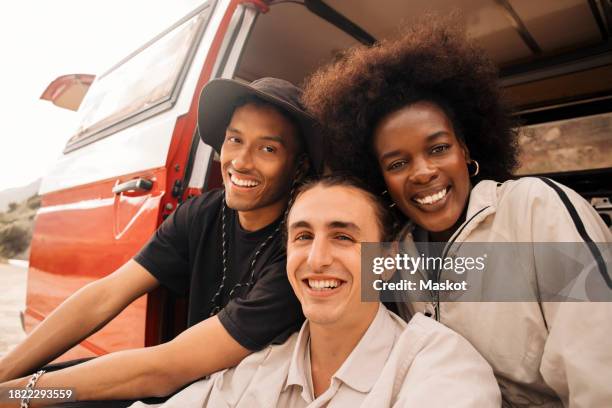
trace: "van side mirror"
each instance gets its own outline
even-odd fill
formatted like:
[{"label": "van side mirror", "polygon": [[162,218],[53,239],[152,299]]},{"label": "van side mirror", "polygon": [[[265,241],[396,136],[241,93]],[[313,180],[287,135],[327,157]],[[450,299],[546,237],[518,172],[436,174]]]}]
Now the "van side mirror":
[{"label": "van side mirror", "polygon": [[72,74],[61,76],[52,81],[47,87],[39,99],[51,101],[55,105],[70,110],[77,111],[88,90],[95,78],[95,75],[85,74]]}]

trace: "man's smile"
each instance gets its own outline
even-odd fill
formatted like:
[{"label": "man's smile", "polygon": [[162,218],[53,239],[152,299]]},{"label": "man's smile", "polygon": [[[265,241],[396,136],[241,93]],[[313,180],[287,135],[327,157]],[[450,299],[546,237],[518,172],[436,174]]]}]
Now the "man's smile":
[{"label": "man's smile", "polygon": [[329,277],[320,277],[311,277],[302,279],[302,283],[304,284],[306,291],[310,296],[319,297],[326,297],[331,296],[340,292],[346,281],[337,278]]},{"label": "man's smile", "polygon": [[240,189],[252,189],[260,185],[262,183],[255,178],[251,177],[247,177],[243,175],[232,170],[228,170],[228,175],[231,183],[234,187],[238,187]]}]

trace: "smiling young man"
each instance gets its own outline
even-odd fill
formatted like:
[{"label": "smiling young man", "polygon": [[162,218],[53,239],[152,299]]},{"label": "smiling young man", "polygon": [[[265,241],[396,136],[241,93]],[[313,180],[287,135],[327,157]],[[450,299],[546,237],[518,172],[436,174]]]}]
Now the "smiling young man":
[{"label": "smiling young man", "polygon": [[[150,241],[135,258],[109,276],[86,286],[67,300],[9,354],[0,361],[0,381],[22,376],[56,357],[104,325],[135,299],[161,285],[180,295],[189,294],[188,329],[173,340],[155,347],[117,352],[61,370],[23,378],[0,385],[9,388],[22,388],[33,378],[37,388],[73,388],[78,400],[128,400],[151,396],[166,396],[186,384],[211,373],[235,365],[250,353],[272,343],[280,343],[300,327],[303,316],[286,277],[285,267],[286,259],[280,231],[284,212],[296,179],[309,169],[316,172],[321,166],[318,135],[312,131],[312,120],[302,111],[299,99],[302,91],[286,81],[265,77],[248,85],[229,80],[214,80],[205,87],[200,98],[198,125],[201,138],[219,153],[225,189],[208,192],[184,203],[163,223]],[[114,401],[104,406],[125,406],[129,403]]]},{"label": "smiling young man", "polygon": [[[299,192],[287,218],[287,276],[307,318],[299,333],[294,334],[285,344],[271,346],[244,359],[237,367],[214,374],[210,378],[196,382],[167,401],[163,408],[192,406],[203,407],[291,407],[404,407],[408,406],[449,407],[500,407],[500,392],[490,367],[464,338],[419,313],[407,324],[380,303],[361,301],[361,242],[383,241],[388,237],[389,215],[379,199],[362,188],[359,182],[339,176],[332,176],[305,185]],[[134,408],[147,406],[139,402]]]}]

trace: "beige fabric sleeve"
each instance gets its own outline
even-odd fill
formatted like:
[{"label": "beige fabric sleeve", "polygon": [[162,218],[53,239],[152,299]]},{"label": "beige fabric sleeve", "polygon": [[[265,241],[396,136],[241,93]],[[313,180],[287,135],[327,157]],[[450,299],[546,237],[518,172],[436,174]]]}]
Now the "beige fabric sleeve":
[{"label": "beige fabric sleeve", "polygon": [[[559,396],[566,407],[589,407],[612,406],[612,388],[609,383],[612,376],[612,302],[570,302],[558,303],[548,302],[541,305],[549,332],[545,345],[541,361],[540,372],[546,382]],[[581,242],[582,238],[575,226],[574,222],[556,192],[547,186],[537,195],[546,196],[546,200],[539,200],[533,207],[532,221],[533,242]],[[581,219],[590,238],[595,242],[612,242],[610,231],[590,204],[572,190],[560,186],[571,201]],[[612,265],[608,264],[608,273],[612,272]],[[543,223],[545,227],[539,227],[538,222]],[[602,278],[600,283],[605,284]]]}]

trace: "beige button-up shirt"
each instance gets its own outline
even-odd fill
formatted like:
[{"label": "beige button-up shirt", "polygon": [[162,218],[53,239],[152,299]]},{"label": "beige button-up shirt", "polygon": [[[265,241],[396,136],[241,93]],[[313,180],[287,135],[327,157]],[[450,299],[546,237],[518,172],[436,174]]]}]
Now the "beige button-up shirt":
[{"label": "beige button-up shirt", "polygon": [[[335,407],[456,407],[500,407],[500,392],[490,367],[465,339],[444,326],[421,314],[415,315],[408,324],[381,305],[374,320],[356,347],[333,377],[329,388],[315,399],[313,395],[309,346],[310,335],[308,322],[283,345],[274,345],[247,357],[236,367],[216,373],[189,386],[163,404],[163,408],[180,407],[245,407],[292,407],[296,408]],[[146,407],[145,403],[136,403],[132,407]]]}]

